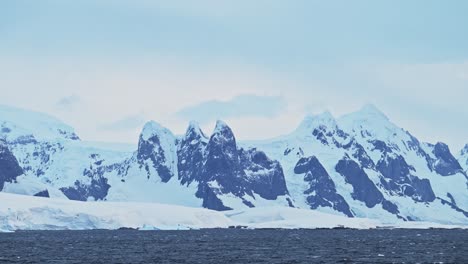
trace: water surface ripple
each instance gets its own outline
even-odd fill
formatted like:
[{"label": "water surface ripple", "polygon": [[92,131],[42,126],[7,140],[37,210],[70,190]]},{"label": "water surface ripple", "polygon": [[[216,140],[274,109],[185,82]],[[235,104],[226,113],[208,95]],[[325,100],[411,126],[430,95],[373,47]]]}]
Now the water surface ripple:
[{"label": "water surface ripple", "polygon": [[214,229],[210,230],[178,231],[133,231],[129,230],[111,231],[100,230],[86,231],[24,231],[13,233],[0,233],[0,263],[468,263],[468,230],[263,230]]}]

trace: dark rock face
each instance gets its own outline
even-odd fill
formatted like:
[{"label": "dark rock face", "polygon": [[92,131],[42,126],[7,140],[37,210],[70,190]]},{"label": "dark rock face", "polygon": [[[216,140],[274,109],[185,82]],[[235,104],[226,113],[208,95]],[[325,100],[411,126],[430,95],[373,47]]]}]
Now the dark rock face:
[{"label": "dark rock face", "polygon": [[222,202],[217,196],[216,189],[211,188],[208,184],[209,183],[199,183],[198,189],[196,195],[198,197],[203,199],[203,202],[202,207],[210,209],[220,211],[232,210],[232,208],[225,206]]},{"label": "dark rock face", "polygon": [[353,190],[352,197],[357,200],[362,201],[366,204],[367,207],[372,208],[378,204],[382,203],[383,209],[389,212],[398,216],[399,212],[398,207],[394,204],[384,198],[382,194],[377,188],[374,183],[370,180],[368,176],[362,168],[355,162],[347,157],[346,157],[339,161],[335,168],[336,171],[342,175],[345,179],[345,181],[353,186]]},{"label": "dark rock face", "polygon": [[247,191],[243,183],[245,181],[246,175],[241,166],[235,137],[234,136],[231,129],[223,123],[219,122],[217,123],[216,130],[210,139],[206,148],[206,161],[202,173],[201,182],[208,182],[215,181],[220,185],[222,193],[231,193],[240,197],[247,193],[252,195],[252,191]]},{"label": "dark rock face", "polygon": [[90,184],[84,184],[78,181],[76,181],[74,186],[62,188],[60,189],[70,200],[87,201],[89,197],[93,197],[96,200],[104,200],[108,193],[108,191],[111,186],[107,183],[107,179],[101,177],[96,179],[92,179]]},{"label": "dark rock face", "polygon": [[383,186],[392,193],[401,196],[408,196],[418,202],[432,202],[436,198],[428,179],[420,179],[412,175],[410,171],[414,171],[414,168],[408,165],[403,157],[399,155],[395,156],[387,155],[380,160],[377,165],[377,170],[381,172],[384,178],[381,181]]},{"label": "dark rock face", "polygon": [[294,173],[299,174],[305,174],[304,180],[309,183],[309,189],[305,191],[307,202],[310,205],[311,209],[316,209],[319,207],[330,207],[337,211],[341,212],[349,217],[353,217],[354,216],[345,200],[341,195],[337,193],[335,184],[325,169],[315,156],[305,158],[301,158],[296,165],[294,169]]},{"label": "dark rock face", "polygon": [[218,121],[215,131],[208,141],[198,126],[194,124],[190,125],[185,135],[178,143],[177,150],[179,179],[183,185],[194,182],[198,183],[197,197],[203,199],[203,207],[216,210],[228,210],[232,209],[224,205],[218,196],[230,193],[240,198],[245,205],[253,207],[252,203],[244,199],[245,194],[254,198],[254,193],[267,200],[274,200],[279,196],[288,194],[282,167],[279,163],[268,158],[265,153],[254,149],[239,149],[232,131],[224,122]]},{"label": "dark rock face", "polygon": [[348,148],[349,146],[344,145],[339,142],[340,141],[344,141],[346,140],[351,136],[345,132],[337,127],[332,127],[330,128],[326,126],[322,125],[320,125],[312,131],[312,135],[319,141],[324,145],[328,146],[333,145],[338,148]]},{"label": "dark rock face", "polygon": [[275,200],[280,196],[288,194],[283,170],[279,162],[269,159],[265,153],[256,149],[244,150],[240,149],[239,154],[241,161],[241,165],[247,176],[246,181],[248,188],[259,195],[263,198],[269,200]]},{"label": "dark rock face", "polygon": [[335,168],[337,172],[341,174],[345,179],[345,181],[353,186],[353,190],[352,197],[357,200],[364,201],[367,207],[372,208],[383,200],[383,195],[377,188],[364,171],[357,163],[352,160],[348,158],[344,158],[338,162]]},{"label": "dark rock face", "polygon": [[3,189],[5,182],[10,182],[15,181],[17,177],[24,173],[21,167],[20,167],[16,158],[9,149],[4,141],[0,140],[0,191]]},{"label": "dark rock face", "polygon": [[389,201],[384,199],[382,202],[382,205],[383,209],[391,213],[397,215],[400,219],[401,217],[399,215],[400,212],[399,211],[397,205],[396,205]]},{"label": "dark rock face", "polygon": [[187,130],[185,137],[179,142],[178,147],[177,153],[178,159],[178,165],[179,179],[182,185],[188,185],[194,181],[200,181],[202,176],[203,169],[205,158],[205,151],[207,144],[208,140],[198,126],[199,125],[191,124]]},{"label": "dark rock face", "polygon": [[359,144],[353,140],[351,147],[353,151],[353,157],[357,159],[363,167],[370,169],[375,167],[375,165],[371,158],[368,155],[363,146]]},{"label": "dark rock face", "polygon": [[382,152],[383,153],[391,153],[392,151],[393,150],[389,147],[388,147],[386,143],[380,140],[372,140],[369,142],[373,145],[374,149],[374,150],[378,150]]},{"label": "dark rock face", "polygon": [[[141,167],[145,167],[148,179],[151,175],[149,167],[150,165],[158,172],[159,176],[163,182],[167,182],[174,176],[167,166],[165,166],[166,160],[166,154],[164,150],[161,146],[160,138],[156,135],[152,135],[149,139],[144,139],[143,136],[140,136],[138,147],[137,156],[138,161]],[[153,161],[149,165],[147,161]]]},{"label": "dark rock face", "polygon": [[458,173],[462,173],[463,171],[460,165],[451,153],[447,145],[439,142],[434,146],[433,153],[437,159],[434,163],[434,170],[439,174],[443,176],[450,176]]}]

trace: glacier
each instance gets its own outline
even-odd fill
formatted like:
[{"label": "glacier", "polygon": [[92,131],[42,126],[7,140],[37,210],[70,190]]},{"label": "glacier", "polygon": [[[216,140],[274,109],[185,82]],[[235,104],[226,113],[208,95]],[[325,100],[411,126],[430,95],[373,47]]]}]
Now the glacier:
[{"label": "glacier", "polygon": [[299,229],[336,228],[371,229],[376,228],[468,228],[462,225],[447,225],[425,222],[381,222],[374,219],[352,218],[303,209],[284,207],[262,207],[222,212],[206,209],[154,203],[110,202],[86,202],[52,198],[37,197],[5,193],[0,193],[0,232],[12,232],[20,230],[86,230],[101,229],[116,230],[122,228],[140,230],[183,230],[213,228],[247,228],[251,229],[266,228]]}]

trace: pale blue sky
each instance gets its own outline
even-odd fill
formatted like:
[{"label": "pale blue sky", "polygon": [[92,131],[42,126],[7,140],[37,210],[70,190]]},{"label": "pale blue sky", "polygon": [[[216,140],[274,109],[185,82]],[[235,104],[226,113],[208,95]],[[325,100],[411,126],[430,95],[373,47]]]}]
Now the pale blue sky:
[{"label": "pale blue sky", "polygon": [[[339,0],[332,1],[294,0],[221,1],[211,0],[161,1],[139,0],[134,1],[88,0],[77,1],[57,0],[7,0],[0,3],[0,103],[48,112],[68,121],[85,139],[127,141],[134,142],[144,120],[155,119],[178,133],[184,132],[188,119],[196,119],[209,128],[217,117],[226,119],[241,138],[257,138],[274,136],[292,131],[305,114],[329,110],[336,116],[355,110],[366,103],[373,103],[382,110],[396,123],[426,141],[446,141],[457,152],[468,140],[468,31],[468,1],[404,0]],[[236,116],[231,109],[238,98],[265,97],[254,108],[245,100],[246,107]]]}]

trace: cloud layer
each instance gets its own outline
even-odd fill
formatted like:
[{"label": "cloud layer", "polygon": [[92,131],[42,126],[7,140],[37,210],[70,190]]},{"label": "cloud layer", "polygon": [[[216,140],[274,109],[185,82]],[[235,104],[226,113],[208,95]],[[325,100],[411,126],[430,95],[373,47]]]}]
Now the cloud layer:
[{"label": "cloud layer", "polygon": [[277,116],[286,109],[286,101],[281,96],[269,96],[247,95],[240,95],[226,101],[213,100],[201,103],[194,106],[187,107],[178,112],[176,115],[186,120],[194,120],[203,123],[219,119],[251,117],[259,117],[272,118]]},{"label": "cloud layer", "polygon": [[246,0],[154,1],[145,0],[61,1],[54,0],[28,1],[3,1],[0,5],[0,103],[47,112],[69,122],[84,139],[136,142],[140,125],[144,120],[154,119],[178,133],[183,133],[190,118],[206,123],[206,129],[211,127],[215,118],[227,119],[240,139],[269,137],[293,131],[305,114],[329,110],[335,115],[351,112],[368,103],[374,103],[395,122],[425,141],[446,141],[456,150],[468,142],[468,108],[465,103],[468,96],[468,34],[461,34],[468,23],[467,1],[397,0],[391,2],[367,0],[347,1],[298,0],[294,1],[270,0],[250,1]]}]

